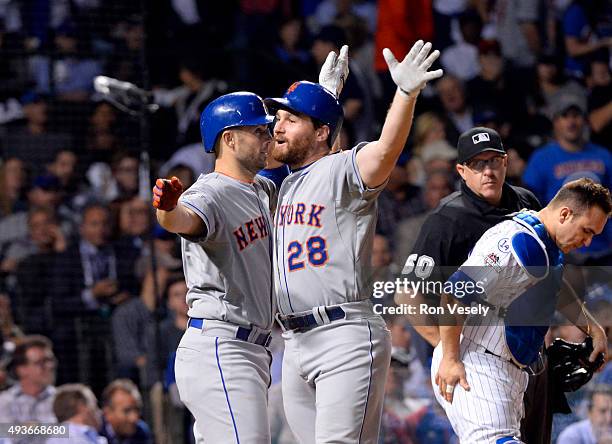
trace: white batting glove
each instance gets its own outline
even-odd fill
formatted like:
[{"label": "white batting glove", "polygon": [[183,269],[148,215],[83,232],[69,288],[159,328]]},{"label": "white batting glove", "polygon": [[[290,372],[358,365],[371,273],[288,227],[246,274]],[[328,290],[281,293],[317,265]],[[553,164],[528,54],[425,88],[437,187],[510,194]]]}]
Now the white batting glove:
[{"label": "white batting glove", "polygon": [[428,81],[443,76],[443,70],[427,71],[439,56],[440,52],[436,50],[429,54],[432,47],[431,43],[418,40],[413,46],[402,62],[399,63],[389,48],[383,49],[383,55],[388,66],[392,79],[402,93],[409,96],[418,94],[425,86]]},{"label": "white batting glove", "polygon": [[348,46],[343,45],[338,56],[334,51],[330,52],[323,65],[319,74],[319,84],[320,84],[331,92],[335,94],[337,98],[339,97],[344,85],[344,83],[349,73],[348,54]]}]

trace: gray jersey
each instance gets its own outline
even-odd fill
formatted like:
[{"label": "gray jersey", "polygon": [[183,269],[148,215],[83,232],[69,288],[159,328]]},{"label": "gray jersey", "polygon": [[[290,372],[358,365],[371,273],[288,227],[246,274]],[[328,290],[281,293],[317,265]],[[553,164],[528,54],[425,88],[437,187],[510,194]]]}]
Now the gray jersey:
[{"label": "gray jersey", "polygon": [[219,173],[214,172],[207,175],[201,175],[191,187],[183,193],[179,201],[200,216],[207,228],[207,235],[197,240],[183,235],[182,244],[183,267],[188,288],[187,299],[190,317],[221,320],[244,326],[256,326],[263,329],[271,329],[275,307],[271,282],[272,276],[271,261],[272,245],[271,230],[272,226],[271,219],[276,203],[276,188],[270,180],[257,176],[253,183],[242,182]]},{"label": "gray jersey", "polygon": [[368,299],[371,276],[370,262],[377,210],[376,198],[385,185],[369,190],[363,183],[356,164],[356,152],[366,144],[362,143],[351,150],[327,156],[306,167],[294,171],[284,180],[279,193],[279,202],[275,217],[274,278],[280,313],[287,314],[309,310],[314,307],[334,305]]}]

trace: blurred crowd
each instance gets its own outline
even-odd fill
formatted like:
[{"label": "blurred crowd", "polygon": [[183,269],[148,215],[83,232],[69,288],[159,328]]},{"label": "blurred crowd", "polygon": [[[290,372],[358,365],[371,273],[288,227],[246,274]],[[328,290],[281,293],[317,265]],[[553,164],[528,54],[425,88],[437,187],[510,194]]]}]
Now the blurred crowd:
[{"label": "blurred crowd", "polygon": [[[66,422],[79,432],[100,435],[114,443],[189,443],[191,418],[180,403],[173,378],[174,352],[187,322],[186,290],[177,238],[153,223],[149,178],[178,176],[186,187],[214,167],[214,156],[204,153],[200,142],[199,115],[208,102],[226,92],[244,89],[266,96],[279,96],[294,80],[315,80],[328,52],[350,45],[350,74],[340,99],[346,113],[340,148],[377,137],[394,88],[380,51],[386,46],[401,58],[418,38],[433,41],[446,75],[421,93],[410,139],[379,202],[378,232],[372,263],[375,280],[387,280],[401,269],[429,212],[459,186],[455,168],[457,135],[474,126],[487,126],[500,132],[509,155],[508,182],[530,188],[545,205],[564,182],[585,175],[612,186],[612,80],[611,75],[612,5],[606,0],[246,0],[231,2],[197,0],[141,2],[113,0],[0,0],[0,268],[0,335],[3,345],[0,379],[0,422]],[[380,443],[457,443],[447,419],[433,399],[429,375],[430,351],[403,318],[389,318],[394,350],[388,385]],[[555,437],[562,444],[579,442],[576,437],[590,433],[602,442],[612,436],[612,367],[608,365],[590,386],[570,396],[575,414],[555,418]],[[103,74],[148,89],[161,109],[147,117],[149,125],[116,109],[93,91],[93,78]],[[294,442],[283,418],[280,388],[282,341],[273,342],[273,384],[270,391],[274,443]],[[612,224],[604,234],[569,259],[574,264],[592,267],[612,266]],[[584,287],[585,301],[607,320],[612,319],[612,284],[609,273],[599,273],[597,281]],[[583,340],[573,329],[558,329],[554,335]],[[146,170],[142,150],[151,157],[151,171]]]}]

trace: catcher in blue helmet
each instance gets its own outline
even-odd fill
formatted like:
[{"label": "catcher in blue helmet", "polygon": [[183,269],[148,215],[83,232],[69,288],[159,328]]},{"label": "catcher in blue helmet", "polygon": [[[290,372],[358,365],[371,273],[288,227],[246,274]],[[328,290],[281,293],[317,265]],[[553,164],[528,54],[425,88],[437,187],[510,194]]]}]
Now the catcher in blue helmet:
[{"label": "catcher in blue helmet", "polygon": [[183,267],[188,288],[187,295],[189,322],[176,353],[175,377],[181,399],[195,418],[195,442],[227,443],[231,442],[270,443],[267,396],[270,379],[270,355],[267,348],[276,309],[271,285],[272,215],[276,204],[276,188],[270,180],[255,174],[266,165],[271,139],[267,125],[272,121],[261,98],[252,93],[238,92],[219,97],[208,105],[201,115],[201,130],[204,149],[216,155],[215,171],[201,176],[186,192],[177,178],[157,179],[152,198],[160,226],[181,236]]}]

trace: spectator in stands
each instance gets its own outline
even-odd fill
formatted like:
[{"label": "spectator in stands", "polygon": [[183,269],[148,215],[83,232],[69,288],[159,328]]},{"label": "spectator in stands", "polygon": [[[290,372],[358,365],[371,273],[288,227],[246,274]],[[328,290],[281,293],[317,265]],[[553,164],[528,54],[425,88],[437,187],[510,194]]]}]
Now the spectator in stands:
[{"label": "spectator in stands", "polygon": [[[524,100],[519,92],[522,90],[519,82],[512,82],[513,78],[506,72],[499,43],[494,40],[482,40],[478,46],[478,55],[480,71],[477,76],[466,84],[466,90],[477,115],[482,109],[492,108],[499,109],[501,106],[505,121],[520,121],[524,118],[525,110]],[[478,125],[484,122],[473,122]]]},{"label": "spectator in stands", "polygon": [[122,26],[118,27],[121,31],[114,33],[119,37],[105,71],[111,76],[120,80],[138,84],[142,83],[142,72],[143,68],[141,60],[141,53],[144,41],[145,35],[144,27],[140,16],[128,16],[122,22]]},{"label": "spectator in stands", "polygon": [[[433,13],[433,26],[435,30],[433,46],[443,52],[445,48],[449,47],[456,41],[460,39],[459,33],[458,18],[461,17],[468,7],[470,2],[464,1],[432,0],[425,2],[418,6],[424,9],[427,3],[431,4],[430,8]],[[428,37],[425,41],[429,41]]]},{"label": "spectator in stands", "polygon": [[380,194],[378,202],[378,214],[377,233],[381,234],[387,237],[392,236],[395,231],[397,223],[405,218],[424,211],[424,209],[419,199],[420,188],[412,185],[408,181],[408,175],[405,165],[398,164],[393,169],[388,182],[384,190]]},{"label": "spectator in stands", "polygon": [[76,193],[78,186],[77,164],[78,158],[74,151],[67,149],[60,149],[56,154],[52,162],[47,165],[47,172],[52,175],[58,178],[64,197],[64,201],[69,201],[72,196]]},{"label": "spectator in stands", "polygon": [[0,195],[0,218],[4,217],[13,213],[26,209],[27,206],[24,193],[26,186],[26,178],[27,178],[24,161],[16,157],[6,157],[0,167],[0,186],[3,191]]},{"label": "spectator in stands", "polygon": [[445,129],[447,140],[451,145],[455,144],[459,135],[473,127],[473,112],[471,107],[466,100],[464,85],[457,77],[450,75],[446,75],[436,82],[436,87],[443,109],[445,124]]},{"label": "spectator in stands", "polygon": [[[408,417],[407,421],[414,433],[416,441],[420,443],[437,444],[459,444],[458,439],[445,413],[439,404],[434,401],[420,409]],[[433,390],[429,385],[427,389],[429,391]]]},{"label": "spectator in stands", "polygon": [[[523,182],[538,198],[543,203],[549,202],[565,182],[582,177],[588,177],[608,187],[612,187],[612,154],[604,148],[589,142],[585,135],[586,123],[585,119],[586,105],[581,98],[570,95],[558,97],[551,105],[554,134],[554,140],[548,144],[535,151],[529,160],[523,176]],[[601,236],[596,237],[589,247],[584,247],[576,252],[575,259],[582,261],[590,258],[605,262],[610,260],[603,257],[612,254],[612,227],[605,229]]]},{"label": "spectator in stands", "polygon": [[57,151],[61,149],[72,148],[72,137],[67,134],[50,132],[48,128],[49,113],[47,98],[31,91],[21,98],[26,122],[11,128],[0,141],[3,157],[18,157],[29,165],[34,175],[43,174],[45,170],[45,166],[52,161]]},{"label": "spectator in stands", "polygon": [[102,395],[103,413],[103,423],[101,431],[101,435],[107,438],[109,444],[153,444],[153,438],[148,426],[140,417],[142,406],[142,401],[140,393],[135,384],[129,380],[123,379],[117,379],[110,383],[104,390]]},{"label": "spectator in stands", "polygon": [[55,212],[50,208],[46,207],[38,207],[31,210],[28,214],[27,222],[28,236],[17,240],[13,242],[9,245],[0,265],[0,271],[11,273],[15,272],[20,262],[29,256],[36,254],[53,252],[58,253],[65,251],[67,243],[66,238],[60,227],[57,223]]},{"label": "spectator in stands", "polygon": [[263,96],[277,94],[297,79],[316,79],[316,68],[310,54],[305,46],[305,26],[303,20],[299,17],[289,17],[281,22],[278,28],[278,35],[276,43],[269,53],[269,65],[274,66],[274,70],[259,70],[254,73],[257,78],[252,81]]},{"label": "spectator in stands", "polygon": [[53,326],[52,303],[49,290],[51,283],[54,262],[57,255],[64,252],[66,248],[66,240],[57,222],[56,214],[52,210],[41,208],[31,210],[29,214],[28,226],[30,237],[24,247],[31,248],[29,255],[19,262],[16,272],[16,295],[15,302],[16,312],[20,325],[30,334],[36,333],[48,336],[52,335]]},{"label": "spectator in stands", "polygon": [[54,317],[54,341],[60,361],[59,378],[62,382],[78,381],[85,382],[95,390],[100,389],[110,380],[112,352],[109,317],[112,309],[137,293],[138,286],[134,276],[134,254],[117,254],[114,245],[109,242],[110,226],[109,210],[105,205],[93,203],[84,209],[79,241],[67,249],[65,253],[57,257],[53,271],[50,292],[52,300]]},{"label": "spectator in stands", "polygon": [[101,425],[101,413],[97,404],[97,400],[90,388],[85,385],[76,383],[74,384],[68,384],[58,387],[53,404],[53,410],[58,422],[68,427],[68,435],[63,437],[52,438],[46,441],[46,444],[65,444],[69,435],[69,442],[77,444],[105,444],[108,442],[97,433]]},{"label": "spectator in stands", "polygon": [[114,352],[116,359],[115,376],[121,378],[128,378],[142,387],[147,383],[142,376],[148,362],[146,354],[149,347],[147,341],[154,339],[154,329],[152,311],[148,310],[141,298],[131,298],[117,308],[113,313],[111,318]]},{"label": "spectator in stands", "polygon": [[379,436],[379,443],[384,444],[418,444],[414,437],[414,432],[406,420],[407,410],[404,403],[403,388],[403,381],[402,377],[406,372],[405,364],[392,355],[390,365],[385,383],[385,394],[381,425]]},{"label": "spectator in stands", "polygon": [[0,393],[0,423],[53,423],[56,419],[52,409],[53,400],[56,390],[53,385],[55,380],[56,359],[53,353],[51,341],[43,336],[31,335],[21,339],[14,352],[9,369],[17,380],[16,384],[8,390]]},{"label": "spectator in stands", "polygon": [[[0,102],[13,98],[19,98],[28,87],[27,64],[24,57],[15,57],[19,52],[25,50],[22,36],[14,32],[8,32],[5,21],[3,16],[0,16]],[[15,3],[3,10],[4,13],[9,12],[6,10],[19,5]],[[0,121],[7,121],[6,117]],[[0,15],[4,15],[1,11]]]},{"label": "spectator in stands", "polygon": [[79,36],[75,24],[67,20],[56,29],[54,41],[56,55],[52,60],[49,56],[36,55],[31,58],[31,73],[36,85],[37,92],[56,96],[59,100],[77,102],[83,102],[87,100],[93,91],[93,78],[102,73],[102,65],[98,60],[84,58],[85,51],[79,51],[79,43],[84,41],[85,36]]},{"label": "spectator in stands", "polygon": [[482,24],[482,20],[476,11],[472,9],[468,9],[461,14],[459,18],[459,25],[461,33],[461,38],[454,44],[445,48],[441,55],[440,60],[446,74],[451,74],[465,82],[469,81],[478,75],[479,71],[478,46],[481,38]]},{"label": "spectator in stands", "polygon": [[497,33],[504,58],[510,63],[510,68],[519,71],[531,68],[535,65],[541,47],[539,26],[540,22],[539,12],[540,2],[536,0],[497,0],[495,4],[494,14],[497,19]]},{"label": "spectator in stands", "polygon": [[[57,178],[50,175],[44,175],[36,178],[27,194],[29,209],[45,208],[56,214],[59,220],[58,222],[65,236],[68,237],[74,232],[74,215],[66,206],[61,203],[62,197]],[[22,211],[13,214],[0,220],[0,244],[4,243],[13,242],[28,237],[28,211]]]},{"label": "spectator in stands", "polygon": [[549,106],[560,96],[569,95],[582,96],[586,94],[585,90],[579,83],[572,79],[568,79],[564,73],[559,60],[554,56],[542,56],[538,61],[536,68],[536,88],[533,94],[533,106],[537,108],[531,110],[530,115],[538,111],[546,115],[550,114]]},{"label": "spectator in stands", "polygon": [[[344,113],[344,125],[349,133],[353,136],[349,146],[354,146],[358,141],[371,140],[374,122],[374,106],[367,79],[359,67],[349,59],[350,74],[347,78],[339,99],[343,107]],[[341,46],[347,43],[346,34],[341,27],[330,25],[322,28],[314,40],[311,51],[318,69],[322,66],[331,50],[339,54]]]},{"label": "spectator in stands", "polygon": [[[164,268],[171,272],[180,272],[182,269],[182,262],[180,250],[180,240],[175,234],[167,231],[157,224],[155,224],[152,233],[157,266]],[[143,279],[147,273],[151,270],[151,254],[150,245],[146,244],[142,248],[140,257],[136,260],[135,271],[136,275],[139,279]]]},{"label": "spectator in stands", "polygon": [[145,245],[145,242],[148,238],[150,231],[150,205],[138,196],[116,201],[118,205],[117,223],[116,228],[118,240],[118,245],[121,249],[126,245],[140,252]]},{"label": "spectator in stands", "polygon": [[568,74],[579,79],[584,77],[587,61],[587,57],[601,49],[612,48],[612,36],[608,35],[602,36],[597,22],[601,19],[608,20],[607,16],[603,13],[606,7],[608,7],[607,2],[598,0],[592,1],[578,0],[574,0],[566,10],[564,14],[562,23],[566,57],[565,62],[565,69]]},{"label": "spectator in stands", "polygon": [[450,146],[446,140],[437,140],[426,144],[418,149],[419,154],[414,156],[410,161],[410,165],[407,168],[409,175],[409,183],[423,188],[429,174],[435,171],[446,171],[452,174],[454,165],[454,161],[457,157],[457,153],[456,148]]},{"label": "spectator in stands", "polygon": [[[426,387],[429,376],[418,356],[416,347],[424,344],[416,344],[424,341],[418,334],[415,334],[407,319],[402,316],[395,316],[387,319],[387,325],[391,333],[392,345],[392,355],[398,360],[403,363],[407,370],[403,375],[401,383],[402,387],[401,393],[403,397],[414,399],[424,398],[429,400],[430,394]],[[410,413],[417,403],[409,403],[405,405],[406,410],[405,413]]]},{"label": "spectator in stands", "polygon": [[[434,41],[434,22],[431,0],[378,0],[378,6],[377,23],[375,35],[375,48],[374,53],[375,69],[379,77],[382,88],[381,103],[390,103],[397,88],[389,73],[387,65],[382,54],[383,48],[389,48],[399,59],[403,59],[414,43],[419,39],[426,41],[433,41],[435,48],[441,50],[445,47]],[[387,109],[381,109],[378,116],[378,120],[383,121]],[[441,26],[439,30],[444,31],[447,27]],[[444,7],[445,1],[437,1]],[[438,35],[438,26],[435,35]]]},{"label": "spectator in stands", "polygon": [[590,393],[588,418],[573,424],[564,429],[557,440],[557,444],[588,444],[607,443],[612,441],[612,386],[608,384],[599,384],[592,387]]},{"label": "spectator in stands", "polygon": [[413,147],[411,153],[411,157],[408,161],[406,166],[409,176],[409,182],[416,186],[423,186],[426,176],[423,167],[421,156],[424,147],[432,142],[445,140],[446,138],[444,123],[438,115],[432,112],[424,112],[415,119],[412,132],[413,136]]},{"label": "spectator in stands", "polygon": [[115,184],[116,184],[116,195],[110,200],[117,199],[122,199],[134,197],[138,193],[139,179],[139,169],[140,161],[137,155],[129,152],[117,152],[113,157],[111,164],[112,172]]},{"label": "spectator in stands", "polygon": [[[527,112],[521,126],[515,127],[515,131],[522,131],[529,140],[530,150],[535,149],[544,143],[551,129],[550,114],[550,105],[560,96],[569,95],[582,96],[586,93],[583,87],[574,80],[568,80],[564,73],[561,59],[554,55],[541,55],[537,61],[536,67],[532,84],[528,85],[528,89],[525,95],[525,100],[527,108]],[[512,116],[515,121],[517,116]]]},{"label": "spectator in stands", "polygon": [[[215,153],[207,153],[203,151],[201,142],[197,143],[188,145],[177,150],[159,169],[159,175],[170,178],[174,175],[178,177],[184,185],[186,190],[195,180],[201,174],[206,174],[214,170],[215,162]],[[175,171],[170,171],[176,168],[180,169],[179,174]],[[187,178],[187,182],[182,181]]]},{"label": "spectator in stands", "polygon": [[592,138],[593,142],[601,145],[611,150],[612,148],[612,78],[609,65],[606,58],[594,58],[587,66],[585,72],[587,85],[589,89],[588,106],[588,118],[592,132]]},{"label": "spectator in stands", "polygon": [[205,68],[196,58],[184,59],[179,68],[179,77],[182,85],[175,89],[169,90],[158,89],[154,91],[156,103],[162,106],[174,108],[176,123],[176,134],[175,141],[177,148],[191,143],[200,142],[201,137],[199,124],[201,112],[209,102],[225,92],[228,85],[223,81],[211,77],[205,72]]},{"label": "spectator in stands", "polygon": [[423,224],[428,216],[430,211],[437,207],[441,200],[454,191],[452,176],[447,170],[438,170],[440,169],[429,172],[426,182],[422,190],[422,197],[426,210],[425,212],[405,219],[399,222],[394,233],[394,239],[395,251],[394,258],[396,263],[402,267],[405,262],[412,249]]},{"label": "spectator in stands", "polygon": [[[168,311],[168,316],[159,324],[159,343],[152,337],[148,340],[149,349],[148,353],[149,371],[154,379],[154,385],[152,393],[157,393],[159,415],[161,424],[155,424],[155,435],[160,437],[159,428],[168,436],[168,442],[184,442],[185,432],[185,415],[191,416],[180,400],[174,373],[174,364],[177,347],[186,328],[188,320],[186,298],[187,287],[182,273],[172,275],[168,278],[164,293],[164,298]],[[159,375],[160,366],[164,368],[163,374]]]},{"label": "spectator in stands", "polygon": [[92,200],[97,200],[109,203],[115,200],[120,200],[129,199],[135,196],[139,190],[139,168],[140,160],[136,154],[125,151],[114,151],[110,164],[103,162],[97,162],[92,164],[87,171],[86,176],[91,186],[91,188],[85,190],[74,199],[75,205],[80,206]]},{"label": "spectator in stands", "polygon": [[393,257],[389,240],[385,236],[378,234],[374,236],[371,258],[371,265],[372,269],[371,278],[372,281],[383,281],[392,280],[398,271],[396,266],[392,263]]},{"label": "spectator in stands", "polygon": [[367,24],[367,28],[372,32],[376,30],[376,25],[375,21],[376,15],[376,11],[375,6],[372,1],[346,1],[324,0],[319,3],[315,12],[314,18],[317,24],[321,26],[327,26],[343,20],[348,16],[352,16],[362,21]]},{"label": "spectator in stands", "polygon": [[119,122],[119,118],[115,109],[108,103],[103,101],[96,104],[92,114],[89,119],[89,123],[85,143],[85,153],[81,154],[80,163],[82,163],[84,168],[95,162],[105,162],[110,163],[111,158],[114,149],[120,145],[120,139],[116,134],[120,133]]}]

